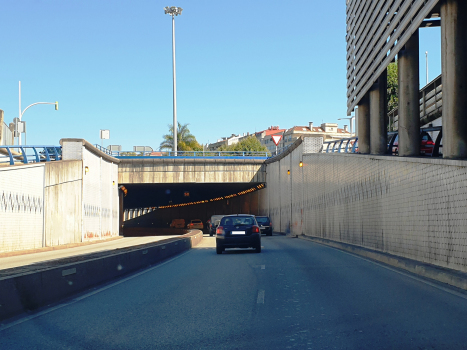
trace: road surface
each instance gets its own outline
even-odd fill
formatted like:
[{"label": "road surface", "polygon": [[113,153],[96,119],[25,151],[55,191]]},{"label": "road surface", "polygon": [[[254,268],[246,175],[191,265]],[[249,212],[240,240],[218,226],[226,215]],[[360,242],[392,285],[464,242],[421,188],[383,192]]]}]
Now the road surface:
[{"label": "road surface", "polygon": [[205,236],[199,247],[154,267],[29,315],[24,315],[11,322],[0,325],[0,349],[353,349],[467,349],[467,295],[462,293],[335,249],[300,239],[274,235],[262,238],[263,251],[259,254],[251,250],[229,250],[221,255],[216,255],[214,237]]}]

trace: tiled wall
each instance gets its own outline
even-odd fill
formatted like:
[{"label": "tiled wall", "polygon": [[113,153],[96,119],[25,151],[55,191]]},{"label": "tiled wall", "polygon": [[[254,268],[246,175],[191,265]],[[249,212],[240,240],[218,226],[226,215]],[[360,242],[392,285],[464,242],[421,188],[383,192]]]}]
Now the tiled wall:
[{"label": "tiled wall", "polygon": [[[83,139],[63,144],[63,154],[69,155],[69,160],[27,165],[18,165],[0,168],[0,252],[6,252],[40,248],[44,246],[54,246],[119,235],[118,169],[118,165],[91,152],[83,145]],[[89,171],[85,170],[87,165]]]},{"label": "tiled wall", "polygon": [[118,210],[119,206],[118,201],[118,165],[107,161],[84,149],[83,152],[83,158],[84,170],[87,166],[88,171],[85,170],[84,178],[83,197],[83,227],[83,239],[86,240],[98,238],[105,238],[111,236],[116,236],[119,234],[118,221]]},{"label": "tiled wall", "polygon": [[[293,234],[314,236],[352,244],[382,251],[392,254],[462,271],[467,271],[467,162],[427,158],[410,158],[344,154],[303,154],[301,146],[282,160],[267,165],[267,194],[260,195],[260,211],[270,215],[277,231]],[[299,167],[299,160],[303,160],[303,168]],[[287,175],[287,169],[292,173]]]},{"label": "tiled wall", "polygon": [[11,251],[23,249],[33,249],[42,247],[43,243],[44,223],[44,164],[39,165],[29,165],[20,167],[16,166],[4,168],[0,168],[0,252],[5,251]]}]

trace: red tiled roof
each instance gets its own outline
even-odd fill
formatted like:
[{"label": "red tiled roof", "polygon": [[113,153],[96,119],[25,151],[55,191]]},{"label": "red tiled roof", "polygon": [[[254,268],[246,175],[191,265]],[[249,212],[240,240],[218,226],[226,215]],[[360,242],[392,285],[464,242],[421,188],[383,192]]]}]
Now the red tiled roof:
[{"label": "red tiled roof", "polygon": [[286,129],[268,129],[261,131],[255,133],[257,134],[261,134],[265,133],[265,137],[266,136],[274,135],[279,133],[283,133]]}]

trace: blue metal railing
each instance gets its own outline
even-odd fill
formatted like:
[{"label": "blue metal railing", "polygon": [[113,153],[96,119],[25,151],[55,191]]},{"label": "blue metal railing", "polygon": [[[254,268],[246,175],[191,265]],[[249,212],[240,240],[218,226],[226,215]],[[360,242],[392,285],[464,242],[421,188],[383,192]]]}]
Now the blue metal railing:
[{"label": "blue metal railing", "polygon": [[358,137],[351,137],[353,138],[348,138],[337,140],[323,142],[323,147],[322,152],[325,153],[355,153],[358,148]]},{"label": "blue metal railing", "polygon": [[8,163],[13,166],[16,163],[25,163],[23,164],[43,162],[57,161],[62,159],[62,150],[61,146],[49,146],[45,145],[35,146],[28,146],[0,145],[0,163]]},{"label": "blue metal railing", "polygon": [[[244,151],[177,151],[177,157],[249,157],[266,158],[270,157],[270,152]],[[122,158],[161,157],[176,157],[175,152],[171,151],[111,151],[96,144],[95,147],[101,151],[107,154],[117,158]]]}]

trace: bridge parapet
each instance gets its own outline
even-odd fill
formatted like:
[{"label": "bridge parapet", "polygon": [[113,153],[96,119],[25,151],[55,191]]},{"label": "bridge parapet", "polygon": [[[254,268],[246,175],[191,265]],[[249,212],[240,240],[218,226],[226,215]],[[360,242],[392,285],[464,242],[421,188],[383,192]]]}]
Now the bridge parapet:
[{"label": "bridge parapet", "polygon": [[211,157],[166,158],[152,157],[144,158],[140,157],[140,159],[120,159],[118,178],[119,183],[123,184],[150,183],[207,183],[266,182],[266,176],[265,169],[263,165],[265,159],[246,158],[223,157],[209,158]]}]

